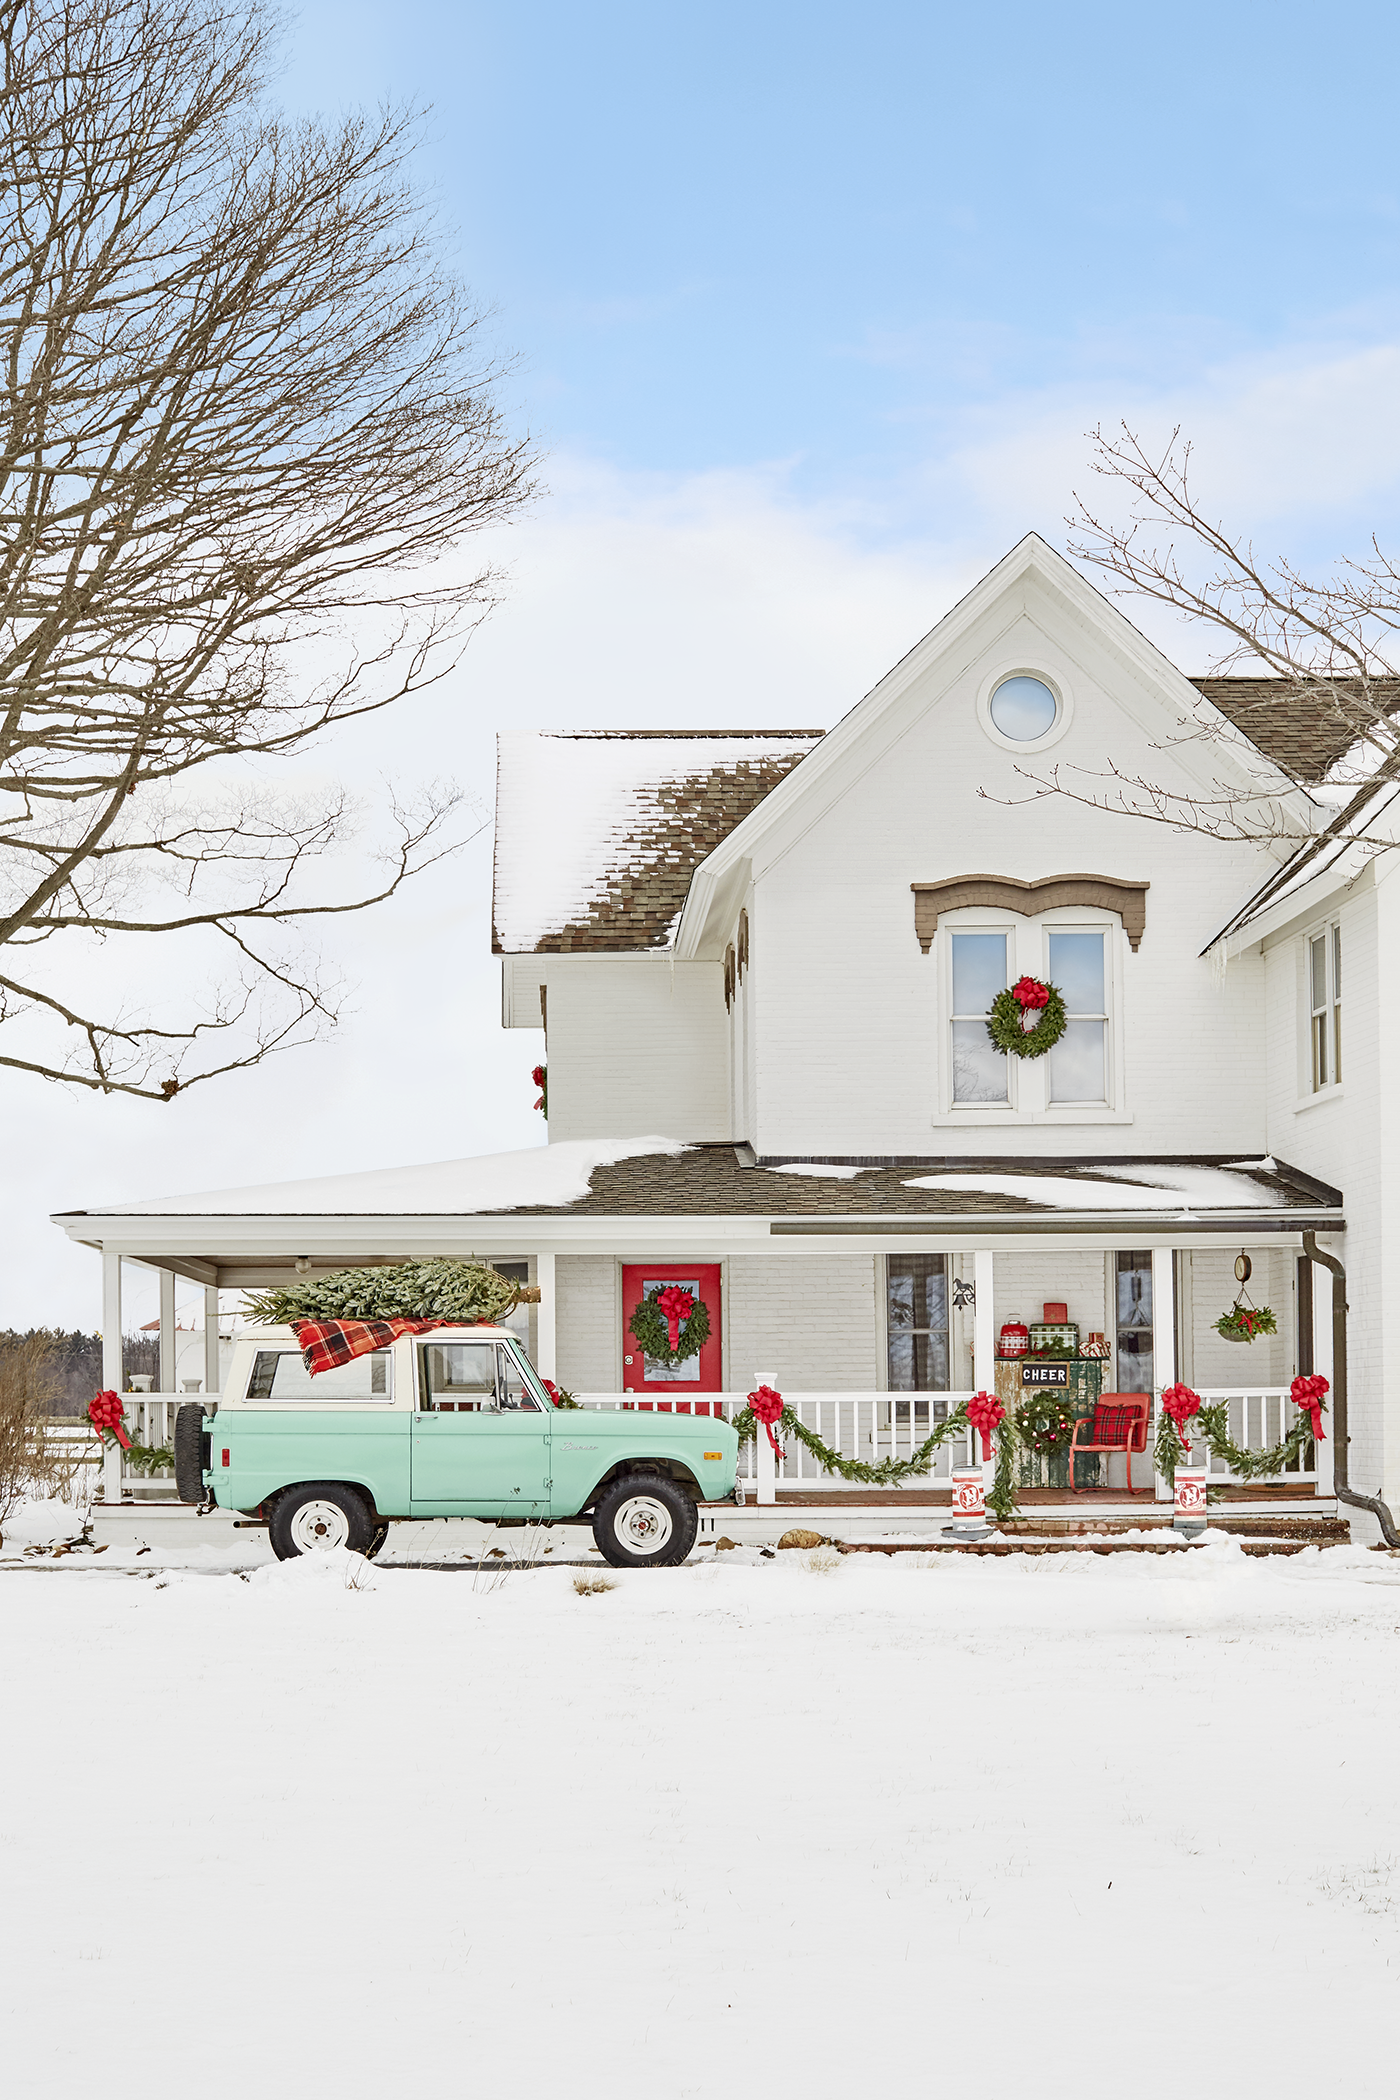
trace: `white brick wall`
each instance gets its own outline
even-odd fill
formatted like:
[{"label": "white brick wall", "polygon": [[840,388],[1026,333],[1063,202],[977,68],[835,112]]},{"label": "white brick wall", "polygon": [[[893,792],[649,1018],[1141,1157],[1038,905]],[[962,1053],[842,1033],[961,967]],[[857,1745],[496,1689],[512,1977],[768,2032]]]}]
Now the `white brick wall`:
[{"label": "white brick wall", "polygon": [[730,1135],[727,1032],[720,963],[672,964],[668,955],[572,956],[549,958],[547,985],[550,1139],[661,1134],[697,1142],[726,1140]]},{"label": "white brick wall", "polygon": [[756,1368],[774,1371],[780,1385],[796,1391],[872,1390],[879,1385],[879,1329],[876,1293],[877,1257],[813,1250],[798,1258],[757,1256],[733,1257],[727,1265],[728,1298],[726,1379],[734,1390],[747,1391]]},{"label": "white brick wall", "polygon": [[566,1391],[609,1392],[620,1390],[617,1292],[619,1271],[610,1256],[558,1256],[556,1262],[557,1331],[557,1381]]}]

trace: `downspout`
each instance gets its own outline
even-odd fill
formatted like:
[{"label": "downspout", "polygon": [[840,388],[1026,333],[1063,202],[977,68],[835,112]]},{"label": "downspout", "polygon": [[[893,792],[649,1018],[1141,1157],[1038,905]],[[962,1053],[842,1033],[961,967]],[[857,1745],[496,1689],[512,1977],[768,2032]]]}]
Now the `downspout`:
[{"label": "downspout", "polygon": [[1358,1494],[1349,1486],[1348,1445],[1347,1326],[1346,1273],[1340,1259],[1319,1249],[1314,1230],[1305,1230],[1302,1235],[1303,1248],[1309,1259],[1330,1271],[1334,1279],[1333,1302],[1333,1370],[1332,1393],[1334,1492],[1339,1502],[1368,1511],[1377,1519],[1387,1547],[1400,1549],[1400,1535],[1391,1512],[1383,1498]]}]

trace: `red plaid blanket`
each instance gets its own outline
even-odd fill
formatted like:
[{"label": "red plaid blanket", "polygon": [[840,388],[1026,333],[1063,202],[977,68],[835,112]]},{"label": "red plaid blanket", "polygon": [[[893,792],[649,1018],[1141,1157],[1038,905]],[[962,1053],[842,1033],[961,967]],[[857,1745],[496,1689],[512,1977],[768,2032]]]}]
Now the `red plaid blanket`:
[{"label": "red plaid blanket", "polygon": [[400,1335],[422,1333],[451,1323],[435,1318],[398,1318],[385,1321],[295,1321],[291,1323],[301,1349],[307,1371],[312,1376],[331,1368],[343,1365],[358,1357],[387,1347]]},{"label": "red plaid blanket", "polygon": [[1141,1427],[1142,1417],[1140,1410],[1128,1407],[1098,1406],[1094,1415],[1090,1443],[1126,1449],[1132,1434]]}]

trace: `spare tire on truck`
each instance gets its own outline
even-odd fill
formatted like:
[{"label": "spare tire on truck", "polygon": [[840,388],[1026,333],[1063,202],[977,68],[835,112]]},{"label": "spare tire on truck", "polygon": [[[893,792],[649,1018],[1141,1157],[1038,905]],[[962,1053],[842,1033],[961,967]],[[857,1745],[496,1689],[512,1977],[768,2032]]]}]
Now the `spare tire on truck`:
[{"label": "spare tire on truck", "polygon": [[204,1501],[206,1497],[203,1473],[209,1461],[209,1440],[203,1431],[204,1403],[181,1403],[176,1413],[174,1436],[175,1469],[177,1492],[181,1502],[195,1504]]}]

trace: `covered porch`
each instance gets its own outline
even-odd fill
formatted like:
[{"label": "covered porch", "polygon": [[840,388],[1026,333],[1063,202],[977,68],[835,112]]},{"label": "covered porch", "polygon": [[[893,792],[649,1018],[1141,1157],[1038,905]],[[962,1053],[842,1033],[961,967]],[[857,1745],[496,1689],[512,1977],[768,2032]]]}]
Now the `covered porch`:
[{"label": "covered porch", "polygon": [[[1124,1454],[1076,1460],[1074,1487],[1063,1462],[1022,1456],[1016,1491],[1025,1517],[1141,1521],[1163,1516],[1170,1489],[1151,1466],[1161,1391],[1179,1380],[1226,1407],[1232,1441],[1246,1451],[1271,1450],[1297,1417],[1287,1389],[1298,1371],[1333,1377],[1333,1276],[1305,1253],[1304,1232],[1344,1246],[1341,1197],[1273,1162],[1147,1165],[788,1162],[766,1167],[732,1147],[565,1145],[527,1154],[63,1215],[56,1223],[101,1254],[105,1382],[121,1389],[122,1264],[135,1261],[160,1273],[162,1388],[127,1403],[139,1443],[160,1449],[173,1425],[176,1283],[204,1293],[207,1391],[217,1389],[216,1332],[246,1290],[341,1267],[447,1254],[488,1260],[540,1287],[540,1302],[514,1315],[537,1367],[587,1407],[679,1408],[734,1416],[756,1383],[770,1383],[819,1442],[848,1461],[910,1460],[939,1422],[979,1389],[1019,1405],[1021,1366],[1003,1333],[1064,1307],[1058,1354],[1081,1401],[1125,1393],[1148,1409],[1146,1449],[1133,1456],[1130,1495]],[[973,1458],[958,1436],[897,1487],[843,1481],[793,1438],[769,1470],[764,1447],[744,1447],[741,1478],[758,1506],[933,1515],[950,1500],[949,1470]],[[693,1281],[712,1301],[712,1344],[678,1376],[644,1358],[631,1332],[632,1298],[653,1276]],[[1223,1518],[1269,1511],[1334,1517],[1330,1440],[1306,1447],[1282,1474],[1247,1485],[1202,1448]],[[174,1481],[160,1468],[142,1473],[109,1451],[101,1488],[105,1502],[170,1499]],[[1215,1324],[1235,1301],[1240,1256],[1249,1264],[1248,1298],[1272,1309],[1274,1330],[1244,1345],[1222,1339]],[[545,1162],[561,1201],[539,1202]],[[492,1205],[466,1206],[489,1185]]]}]

